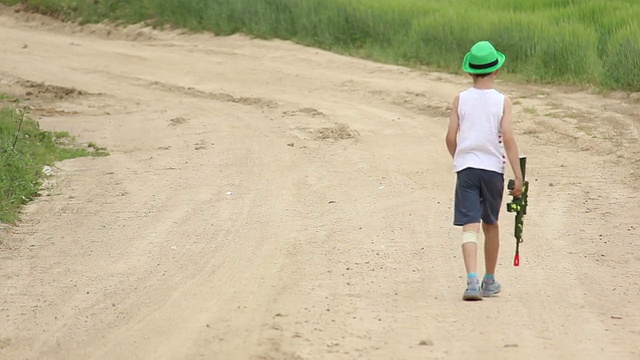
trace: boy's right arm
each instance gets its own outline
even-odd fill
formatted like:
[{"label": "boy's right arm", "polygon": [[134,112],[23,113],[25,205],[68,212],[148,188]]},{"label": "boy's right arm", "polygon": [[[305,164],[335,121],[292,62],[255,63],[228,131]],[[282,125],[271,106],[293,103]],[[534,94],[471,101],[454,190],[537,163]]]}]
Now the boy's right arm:
[{"label": "boy's right arm", "polygon": [[501,131],[507,158],[508,158],[511,167],[515,178],[514,180],[515,184],[514,189],[510,191],[510,195],[517,197],[521,195],[523,183],[523,177],[519,162],[519,152],[515,138],[511,122],[512,108],[512,103],[510,97],[505,97],[504,112],[501,124]]},{"label": "boy's right arm", "polygon": [[459,101],[459,95],[454,98],[454,99],[450,116],[449,124],[445,138],[446,142],[447,148],[452,158],[454,157],[456,151],[457,145],[457,138],[459,127],[458,107]]}]

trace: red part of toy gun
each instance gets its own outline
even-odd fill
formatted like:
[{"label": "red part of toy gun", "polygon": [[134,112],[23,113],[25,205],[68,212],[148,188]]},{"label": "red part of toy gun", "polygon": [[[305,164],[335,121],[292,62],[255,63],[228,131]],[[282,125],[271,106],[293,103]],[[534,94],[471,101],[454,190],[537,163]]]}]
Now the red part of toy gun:
[{"label": "red part of toy gun", "polygon": [[[519,252],[519,246],[523,241],[522,237],[523,229],[523,221],[526,214],[528,199],[528,181],[526,181],[525,173],[526,167],[526,156],[520,156],[519,162],[523,178],[523,186],[521,195],[518,197],[513,197],[511,201],[507,205],[507,212],[511,212],[515,213],[515,225],[514,234],[516,241],[516,247],[513,265],[517,267],[520,263]],[[510,179],[507,186],[508,190],[512,190],[515,186],[515,180]]]}]

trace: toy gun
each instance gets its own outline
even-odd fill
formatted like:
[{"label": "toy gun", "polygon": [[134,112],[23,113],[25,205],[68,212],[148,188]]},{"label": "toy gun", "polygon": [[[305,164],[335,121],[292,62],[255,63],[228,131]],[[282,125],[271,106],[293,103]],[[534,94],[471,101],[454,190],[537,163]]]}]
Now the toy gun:
[{"label": "toy gun", "polygon": [[[507,203],[507,212],[511,212],[515,213],[515,226],[514,235],[516,239],[516,247],[514,261],[513,265],[517,267],[520,261],[519,256],[519,246],[523,241],[522,236],[524,215],[526,215],[528,200],[528,181],[525,180],[526,160],[526,156],[521,156],[519,160],[523,181],[522,194],[518,197],[513,197],[511,202]],[[510,179],[507,186],[510,191],[515,187],[515,180]]]}]

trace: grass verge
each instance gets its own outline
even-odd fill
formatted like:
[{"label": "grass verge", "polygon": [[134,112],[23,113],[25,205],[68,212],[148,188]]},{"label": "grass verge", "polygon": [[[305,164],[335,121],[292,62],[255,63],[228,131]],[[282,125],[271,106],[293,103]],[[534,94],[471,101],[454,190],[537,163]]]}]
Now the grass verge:
[{"label": "grass verge", "polygon": [[640,33],[636,19],[640,17],[640,3],[636,0],[540,0],[532,1],[510,0],[402,0],[99,0],[91,1],[69,0],[0,0],[6,4],[22,3],[30,9],[69,20],[78,19],[84,24],[110,20],[128,24],[146,21],[154,25],[172,25],[197,31],[204,30],[224,35],[240,32],[262,38],[279,38],[342,53],[400,65],[423,66],[444,71],[459,72],[463,55],[477,40],[488,39],[507,55],[506,74],[525,81],[568,84],[595,85],[601,88],[640,91],[640,74],[637,70],[637,60],[640,56]]},{"label": "grass verge", "polygon": [[[108,154],[104,148],[99,148],[94,143],[92,147],[82,147],[77,144],[68,132],[53,132],[40,130],[38,122],[30,118],[26,107],[0,107],[0,222],[13,224],[17,222],[20,207],[36,197],[42,185],[45,174],[43,172],[44,167],[58,161],[87,156],[104,156]],[[0,98],[7,99],[7,97],[0,94]]]}]

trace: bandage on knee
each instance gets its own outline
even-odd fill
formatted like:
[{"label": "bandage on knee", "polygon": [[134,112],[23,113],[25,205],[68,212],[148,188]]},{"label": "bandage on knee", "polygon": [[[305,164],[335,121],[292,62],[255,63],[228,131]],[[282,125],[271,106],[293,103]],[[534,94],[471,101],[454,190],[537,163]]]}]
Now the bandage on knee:
[{"label": "bandage on knee", "polygon": [[462,237],[462,244],[471,243],[478,243],[478,233],[474,232],[463,232]]}]

